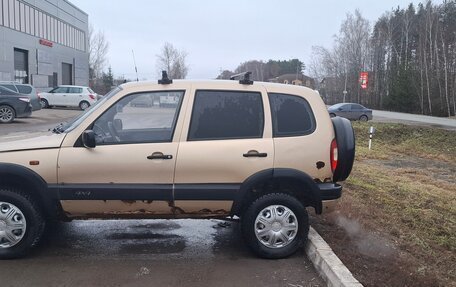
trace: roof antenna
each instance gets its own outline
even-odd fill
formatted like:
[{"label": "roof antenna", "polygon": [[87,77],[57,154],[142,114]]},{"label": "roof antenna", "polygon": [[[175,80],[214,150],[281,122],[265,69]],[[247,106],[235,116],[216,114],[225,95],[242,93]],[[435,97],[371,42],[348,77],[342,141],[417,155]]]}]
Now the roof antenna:
[{"label": "roof antenna", "polygon": [[173,80],[168,77],[167,71],[162,71],[162,79],[160,79],[158,80],[158,84],[164,84],[162,85],[171,84],[173,83]]},{"label": "roof antenna", "polygon": [[135,59],[134,50],[132,50],[133,59],[136,73],[137,80],[136,78],[137,82],[139,82],[138,72],[136,63]]}]

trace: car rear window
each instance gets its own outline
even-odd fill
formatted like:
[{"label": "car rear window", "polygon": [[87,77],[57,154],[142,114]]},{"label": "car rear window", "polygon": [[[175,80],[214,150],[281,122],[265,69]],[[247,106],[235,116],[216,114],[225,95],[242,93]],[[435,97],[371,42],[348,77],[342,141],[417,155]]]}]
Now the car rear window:
[{"label": "car rear window", "polygon": [[26,94],[31,94],[32,92],[32,87],[25,85],[16,85],[17,89],[18,89],[19,93]]},{"label": "car rear window", "polygon": [[189,141],[204,140],[238,139],[247,138],[261,138],[263,134],[264,122],[264,115],[262,97],[260,92],[216,91],[197,91],[194,102],[192,115],[188,138]]},{"label": "car rear window", "polygon": [[304,98],[297,96],[285,94],[269,93],[269,99],[271,108],[273,125],[273,133],[274,137],[300,136],[310,134],[315,130],[316,126],[315,119],[311,108],[308,102]]}]

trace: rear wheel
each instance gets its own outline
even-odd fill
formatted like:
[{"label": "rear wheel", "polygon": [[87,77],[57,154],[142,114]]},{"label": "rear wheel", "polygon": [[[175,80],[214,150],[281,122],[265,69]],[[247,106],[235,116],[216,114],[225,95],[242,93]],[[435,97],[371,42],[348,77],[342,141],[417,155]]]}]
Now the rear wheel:
[{"label": "rear wheel", "polygon": [[2,105],[1,107],[0,105],[0,123],[9,123],[13,121],[16,115],[15,110],[11,107],[6,105]]},{"label": "rear wheel", "polygon": [[295,253],[306,241],[309,229],[308,216],[305,207],[295,198],[287,194],[277,193],[265,195],[255,200],[247,209],[241,219],[242,223],[242,230],[245,241],[253,252],[260,257],[274,259],[287,257]]},{"label": "rear wheel", "polygon": [[46,99],[42,99],[40,100],[41,106],[43,109],[48,108],[49,108],[49,104],[47,100]]},{"label": "rear wheel", "polygon": [[82,101],[81,103],[80,101],[79,107],[81,110],[85,110],[90,107],[90,104],[86,101]]},{"label": "rear wheel", "polygon": [[360,116],[359,120],[362,121],[368,121],[368,117],[365,115],[361,115],[363,116]]},{"label": "rear wheel", "polygon": [[43,233],[45,224],[44,219],[38,206],[30,196],[19,191],[8,188],[0,188],[0,259],[8,259],[22,257],[26,255],[30,249],[38,243]]}]

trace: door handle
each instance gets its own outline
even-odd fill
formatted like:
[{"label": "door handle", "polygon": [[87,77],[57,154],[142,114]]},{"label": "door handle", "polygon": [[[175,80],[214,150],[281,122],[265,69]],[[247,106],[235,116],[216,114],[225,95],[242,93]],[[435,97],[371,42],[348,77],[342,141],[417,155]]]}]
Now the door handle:
[{"label": "door handle", "polygon": [[267,157],[267,153],[261,153],[255,150],[252,150],[248,151],[249,152],[243,154],[243,157]]},{"label": "door handle", "polygon": [[147,156],[147,159],[151,160],[156,159],[161,159],[168,160],[173,158],[173,156],[171,155],[166,155],[161,152],[155,152],[151,154],[152,155]]}]

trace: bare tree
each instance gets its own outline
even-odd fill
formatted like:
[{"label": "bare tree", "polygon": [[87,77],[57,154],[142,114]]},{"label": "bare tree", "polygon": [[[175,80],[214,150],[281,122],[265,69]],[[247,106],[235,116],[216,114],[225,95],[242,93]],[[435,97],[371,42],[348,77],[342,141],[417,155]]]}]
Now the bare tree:
[{"label": "bare tree", "polygon": [[167,42],[162,48],[161,53],[157,57],[157,65],[159,72],[164,70],[168,72],[169,77],[173,79],[183,79],[187,76],[189,68],[186,62],[187,53],[185,51],[176,49],[172,44]]},{"label": "bare tree", "polygon": [[89,27],[88,43],[89,55],[89,78],[92,79],[100,78],[105,67],[107,63],[107,55],[109,48],[109,43],[106,39],[104,32],[101,31],[95,32],[93,27],[91,24]]}]

